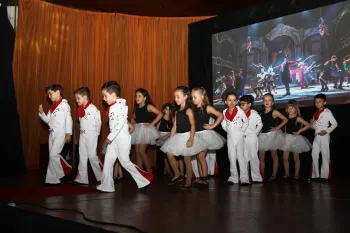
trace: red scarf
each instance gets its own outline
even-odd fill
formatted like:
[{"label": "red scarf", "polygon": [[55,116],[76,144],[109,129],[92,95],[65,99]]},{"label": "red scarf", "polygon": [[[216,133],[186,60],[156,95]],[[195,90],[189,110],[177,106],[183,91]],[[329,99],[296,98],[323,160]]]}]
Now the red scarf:
[{"label": "red scarf", "polygon": [[58,106],[62,101],[62,97],[61,99],[55,102],[54,101],[50,109],[50,113],[53,113]]},{"label": "red scarf", "polygon": [[233,120],[237,114],[238,110],[236,106],[231,114],[229,113],[229,109],[226,111],[225,116],[228,120],[233,121]]},{"label": "red scarf", "polygon": [[80,106],[77,111],[78,118],[79,117],[81,118],[85,116],[85,110],[91,103],[91,101],[89,100],[86,105],[84,108],[84,106]]},{"label": "red scarf", "polygon": [[249,110],[246,114],[247,118],[249,118],[251,114],[251,110]]},{"label": "red scarf", "polygon": [[314,119],[317,120],[318,120],[318,119],[320,115],[325,109],[326,108],[322,108],[322,109],[315,112],[313,116]]},{"label": "red scarf", "polygon": [[109,106],[105,112],[106,116],[109,116],[110,107],[114,105],[115,104],[117,103],[115,102]]}]

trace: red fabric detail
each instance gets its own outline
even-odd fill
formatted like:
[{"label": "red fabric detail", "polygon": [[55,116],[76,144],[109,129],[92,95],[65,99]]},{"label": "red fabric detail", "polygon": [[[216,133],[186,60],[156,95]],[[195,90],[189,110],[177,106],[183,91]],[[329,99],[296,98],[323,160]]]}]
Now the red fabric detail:
[{"label": "red fabric detail", "polygon": [[196,179],[197,178],[194,172],[192,174],[192,179]]},{"label": "red fabric detail", "polygon": [[62,97],[61,99],[53,103],[50,109],[50,113],[53,113],[58,106],[62,101]]},{"label": "red fabric detail", "polygon": [[215,161],[214,168],[214,175],[218,175],[218,173],[219,173],[217,164]]},{"label": "red fabric detail", "polygon": [[332,180],[332,173],[331,164],[329,164],[329,170],[328,179],[331,180]]},{"label": "red fabric detail", "polygon": [[106,116],[109,116],[110,107],[114,105],[115,104],[117,103],[115,102],[109,106],[105,112]]},{"label": "red fabric detail", "polygon": [[312,178],[313,170],[313,162],[312,165],[310,169],[309,176],[309,178]]},{"label": "red fabric detail", "polygon": [[313,116],[314,120],[318,120],[318,119],[320,115],[325,109],[326,108],[322,108],[322,109],[315,112]]},{"label": "red fabric detail", "polygon": [[145,178],[150,182],[154,181],[153,180],[153,175],[150,173],[146,172],[142,170],[136,166],[135,166],[138,172]]},{"label": "red fabric detail", "polygon": [[247,118],[249,118],[251,114],[251,110],[249,110],[246,114]]},{"label": "red fabric detail", "polygon": [[225,112],[225,116],[228,120],[233,121],[234,117],[236,116],[238,111],[238,110],[236,106],[230,115],[229,110],[229,109]]},{"label": "red fabric detail", "polygon": [[64,175],[67,175],[71,172],[72,168],[68,166],[64,160],[62,160],[64,159],[60,157],[60,162],[64,172]]},{"label": "red fabric detail", "polygon": [[91,101],[89,100],[86,105],[84,108],[84,106],[80,106],[77,111],[77,116],[81,118],[85,116],[85,110],[91,103]]}]

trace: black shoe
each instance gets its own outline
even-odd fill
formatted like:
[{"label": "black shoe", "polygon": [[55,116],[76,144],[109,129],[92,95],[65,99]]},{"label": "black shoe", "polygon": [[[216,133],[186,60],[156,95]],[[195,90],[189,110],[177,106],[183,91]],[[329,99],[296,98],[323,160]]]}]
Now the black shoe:
[{"label": "black shoe", "polygon": [[143,193],[147,193],[148,188],[149,188],[152,183],[149,183],[149,184],[141,188],[138,189]]},{"label": "black shoe", "polygon": [[311,182],[316,182],[320,181],[320,178],[309,178],[308,181]]},{"label": "black shoe", "polygon": [[181,189],[187,191],[191,191],[192,189],[192,185],[186,186],[187,185],[183,185],[182,184]]},{"label": "black shoe", "polygon": [[72,184],[74,181],[73,174],[72,172],[68,174],[60,179],[60,180],[62,184]]},{"label": "black shoe", "polygon": [[262,181],[253,181],[253,184],[262,184],[264,182]]},{"label": "black shoe", "polygon": [[241,186],[247,186],[251,183],[245,182],[240,183]]},{"label": "black shoe", "polygon": [[226,181],[226,184],[230,185],[234,185],[234,182],[230,181]]},{"label": "black shoe", "polygon": [[45,183],[44,186],[49,187],[53,187],[61,185],[59,184],[61,183],[53,184],[49,183]]},{"label": "black shoe", "polygon": [[168,182],[168,185],[173,185],[178,182],[182,181],[184,178],[184,177],[180,175],[180,176],[175,179]]},{"label": "black shoe", "polygon": [[73,180],[72,185],[87,185],[89,184],[78,183],[80,182],[74,181]]},{"label": "black shoe", "polygon": [[283,180],[289,180],[291,178],[288,176],[283,176]]}]

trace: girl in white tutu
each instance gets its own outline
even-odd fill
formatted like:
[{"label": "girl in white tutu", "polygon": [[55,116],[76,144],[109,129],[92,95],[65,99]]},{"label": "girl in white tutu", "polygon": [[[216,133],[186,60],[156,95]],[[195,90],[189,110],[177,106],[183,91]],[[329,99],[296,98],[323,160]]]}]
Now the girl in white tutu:
[{"label": "girl in white tutu", "polygon": [[193,112],[191,108],[190,101],[191,98],[189,88],[184,86],[179,86],[174,90],[175,101],[178,106],[178,108],[175,113],[174,125],[171,131],[170,137],[164,144],[161,148],[162,151],[168,155],[168,158],[174,173],[174,177],[172,179],[169,183],[170,186],[184,179],[180,172],[178,162],[174,156],[184,156],[184,159],[186,167],[186,181],[184,186],[182,186],[182,189],[187,190],[192,190],[192,171],[191,156],[198,154],[198,153],[207,149],[207,144],[202,140],[195,134],[195,121]]},{"label": "girl in white tutu", "polygon": [[168,160],[166,154],[161,151],[160,148],[168,138],[169,138],[173,123],[172,116],[172,104],[168,103],[164,104],[162,108],[163,116],[159,123],[158,123],[156,128],[159,131],[160,137],[157,141],[157,160],[163,160],[164,162],[164,175],[171,175],[171,171]]},{"label": "girl in white tutu", "polygon": [[[206,159],[207,151],[210,150],[217,150],[223,147],[226,141],[226,139],[219,134],[213,130],[216,126],[220,124],[223,119],[223,114],[210,105],[206,90],[202,87],[200,88],[194,88],[191,93],[194,106],[194,115],[195,119],[196,135],[207,144],[207,150],[202,151],[197,155],[198,162],[198,169],[200,176],[200,178],[197,183],[199,184],[208,185],[208,165]],[[210,115],[216,116],[216,119],[214,123],[210,124]]]},{"label": "girl in white tutu", "polygon": [[292,151],[294,158],[295,166],[295,170],[294,179],[297,180],[299,179],[300,162],[299,157],[299,153],[308,152],[311,148],[311,144],[308,139],[299,134],[307,130],[311,127],[309,123],[302,118],[300,112],[297,102],[294,100],[290,100],[287,105],[286,110],[287,115],[288,113],[288,121],[285,127],[285,142],[282,148],[283,152],[283,160],[285,172],[284,179],[288,179],[290,177],[289,172],[289,155]]},{"label": "girl in white tutu", "polygon": [[[289,121],[286,117],[277,110],[274,109],[274,98],[272,94],[268,93],[263,96],[264,111],[260,114],[263,125],[262,129],[259,135],[258,142],[259,154],[259,158],[262,171],[264,178],[265,159],[265,155],[266,151],[271,151],[271,156],[273,160],[273,173],[269,180],[272,181],[276,180],[276,177],[279,163],[277,153],[277,149],[281,149],[283,145],[284,141],[283,132],[282,134],[281,128]],[[279,118],[283,122],[278,123]]]},{"label": "girl in white tutu", "polygon": [[[163,115],[158,109],[153,106],[150,96],[148,91],[142,88],[136,90],[135,102],[136,101],[132,123],[134,124],[135,130],[132,134],[132,144],[135,145],[136,157],[136,165],[142,169],[144,164],[147,172],[152,173],[151,167],[148,160],[146,152],[147,146],[156,144],[156,140],[160,137],[159,133],[155,127],[156,123],[159,122]],[[154,114],[156,116],[154,119]]]}]

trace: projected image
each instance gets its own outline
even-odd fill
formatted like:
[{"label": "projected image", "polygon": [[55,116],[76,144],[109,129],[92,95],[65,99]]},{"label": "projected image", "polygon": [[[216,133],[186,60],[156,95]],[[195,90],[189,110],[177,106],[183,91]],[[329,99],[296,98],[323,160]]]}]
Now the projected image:
[{"label": "projected image", "polygon": [[313,96],[321,92],[327,94],[328,98],[350,98],[350,29],[349,25],[350,19],[350,0],[343,2],[291,15],[212,35],[213,97],[214,106],[224,106],[225,93],[233,91],[239,95],[252,94],[258,104],[262,102],[262,96],[266,93],[273,93],[277,103],[284,103],[291,99],[304,100],[312,100]]}]

